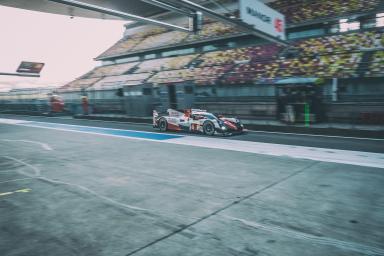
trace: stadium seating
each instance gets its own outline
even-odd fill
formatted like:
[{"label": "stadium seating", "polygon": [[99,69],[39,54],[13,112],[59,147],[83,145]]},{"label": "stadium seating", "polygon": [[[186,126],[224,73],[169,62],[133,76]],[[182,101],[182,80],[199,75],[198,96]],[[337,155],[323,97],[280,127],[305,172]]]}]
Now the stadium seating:
[{"label": "stadium seating", "polygon": [[130,63],[119,64],[113,65],[109,65],[98,67],[97,67],[93,70],[83,76],[83,78],[88,78],[99,77],[108,76],[121,75],[128,71],[136,65],[139,63],[137,62],[132,62]]},{"label": "stadium seating", "polygon": [[154,48],[162,46],[176,44],[182,42],[188,35],[188,33],[177,31],[171,31],[167,32],[154,35],[147,37],[134,47],[133,46],[132,51],[136,51],[145,49]]},{"label": "stadium seating", "polygon": [[145,25],[147,26],[142,26],[138,27],[134,34],[131,36],[134,38],[144,38],[155,35],[167,32],[168,31],[170,31],[166,28],[153,25]]},{"label": "stadium seating", "polygon": [[141,73],[139,74],[132,74],[116,76],[109,76],[102,79],[96,82],[92,87],[91,87],[87,89],[98,90],[102,90],[118,88],[128,85],[135,85],[142,84],[144,80],[148,78],[150,75],[150,73]]},{"label": "stadium seating", "polygon": [[210,22],[212,23],[204,24],[203,29],[196,34],[189,34],[185,41],[189,42],[201,40],[208,39],[216,37],[222,37],[235,34],[242,34],[237,29],[230,25],[219,22]]},{"label": "stadium seating", "polygon": [[316,54],[333,54],[338,53],[358,51],[365,50],[370,50],[384,47],[384,32],[378,30],[376,31],[370,31],[361,33],[353,33],[343,34],[325,37],[312,38],[298,41],[295,44],[296,47],[300,48],[303,54],[311,55]]},{"label": "stadium seating", "polygon": [[164,83],[173,83],[191,81],[195,82],[198,85],[202,85],[215,84],[220,76],[224,75],[227,72],[232,68],[232,65],[226,65],[222,66],[215,66],[199,68],[182,69],[178,70],[162,71],[158,73],[148,81],[157,84]]},{"label": "stadium seating", "polygon": [[374,9],[379,5],[381,0],[347,0],[324,0],[320,1],[308,0],[279,0],[269,3],[270,6],[285,14],[288,23],[298,23],[312,20],[317,19],[321,19],[333,16],[338,16],[347,14],[352,13],[358,13],[370,11]]},{"label": "stadium seating", "polygon": [[[99,58],[114,56],[137,51],[188,42],[211,39],[218,37],[223,37],[236,34],[242,34],[242,32],[232,26],[219,22],[206,19],[202,31],[196,34],[190,34],[178,31],[171,31],[164,28],[153,26],[142,26],[135,29],[135,33],[128,35],[113,46],[100,55]],[[333,16],[338,16],[350,13],[364,12],[375,9],[380,4],[381,0],[351,0],[347,1],[343,0],[326,0],[322,1],[306,0],[277,0],[268,4],[272,7],[285,14],[288,23],[298,23],[311,20]],[[352,42],[348,42],[349,47],[353,48]],[[336,40],[334,43],[337,44]]]},{"label": "stadium seating", "polygon": [[141,26],[143,27],[139,27],[139,31],[137,31],[132,35],[128,35],[123,38],[116,43],[100,55],[97,57],[100,58],[119,55],[132,51],[134,47],[138,45],[140,43],[146,38],[155,35],[167,32],[167,29],[161,27],[155,26]]},{"label": "stadium seating", "polygon": [[[284,54],[280,54],[284,48],[272,44],[258,45],[254,46],[173,57],[154,59],[138,62],[98,67],[84,76],[76,83],[69,84],[67,88],[88,88],[87,82],[95,83],[92,89],[106,89],[116,86],[136,84],[151,82],[157,84],[165,83],[192,82],[198,85],[206,85],[218,83],[227,84],[234,84],[253,83],[265,80],[272,82],[278,79],[288,77],[295,77],[352,78],[366,75],[372,77],[383,76],[383,65],[384,31],[379,29],[362,32],[354,32],[322,37],[303,39],[292,42],[292,46],[298,49],[298,55],[283,58]],[[161,46],[166,42],[173,43],[179,40],[189,40],[186,38],[170,37],[170,35],[178,35],[183,32],[174,31],[165,33],[155,34],[147,32],[148,37],[142,41],[148,43],[139,45],[143,48]],[[371,61],[372,63],[362,63],[363,56],[373,51],[377,51],[371,58],[367,57],[363,61]],[[94,78],[108,76],[98,82],[86,79]],[[187,38],[196,40],[200,36],[192,35]],[[214,29],[216,23],[210,23]],[[129,70],[135,74],[128,75]]]},{"label": "stadium seating", "polygon": [[132,37],[126,37],[120,40],[111,47],[104,52],[100,55],[97,57],[100,58],[112,56],[117,56],[128,52],[132,50],[136,45],[140,43],[143,39],[139,37],[136,38]]},{"label": "stadium seating", "polygon": [[200,62],[199,66],[223,65],[226,64],[235,64],[236,62],[251,61],[260,61],[266,59],[274,59],[281,48],[273,44],[268,45],[256,46],[241,48],[227,50],[223,51],[219,51],[209,52],[204,54],[198,58],[199,62]]},{"label": "stadium seating", "polygon": [[275,61],[263,62],[258,62],[247,64],[243,64],[236,67],[222,80],[222,82],[231,84],[256,82],[260,79],[278,79],[288,77],[326,77],[330,78],[335,77],[344,78],[357,77],[357,72],[356,71],[361,60],[362,53],[351,53],[353,54],[331,55],[326,55],[315,58],[306,57],[290,59],[280,59]]},{"label": "stadium seating", "polygon": [[173,57],[157,59],[143,61],[138,67],[138,69],[134,72],[136,73],[149,72],[165,70],[177,69],[181,69],[185,67],[197,56],[196,54],[192,54],[192,55]]},{"label": "stadium seating", "polygon": [[168,31],[161,29],[155,27],[138,33],[133,36],[127,36],[119,41],[99,56],[97,58],[102,58],[112,56],[117,56],[122,54],[144,50],[163,46],[167,46],[187,42],[191,42],[200,40],[204,40],[217,37],[221,37],[236,34],[242,34],[233,27],[219,22],[211,22],[203,26],[203,30],[195,34],[190,34],[178,31]]},{"label": "stadium seating", "polygon": [[368,71],[366,72],[366,76],[371,77],[383,77],[384,75],[384,51],[378,51],[374,53],[371,64]]},{"label": "stadium seating", "polygon": [[78,79],[71,82],[58,89],[58,91],[76,91],[84,89],[86,89],[91,86],[99,80],[102,78],[86,78],[84,79]]}]

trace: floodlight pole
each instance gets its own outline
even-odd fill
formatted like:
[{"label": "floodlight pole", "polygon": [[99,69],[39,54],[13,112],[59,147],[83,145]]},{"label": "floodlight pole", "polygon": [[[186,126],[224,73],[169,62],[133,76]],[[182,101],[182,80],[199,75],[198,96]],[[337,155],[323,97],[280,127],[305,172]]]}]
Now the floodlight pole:
[{"label": "floodlight pole", "polygon": [[156,20],[135,15],[123,12],[122,12],[107,8],[82,2],[73,0],[48,0],[48,1],[62,4],[79,8],[97,12],[107,14],[113,16],[119,17],[125,19],[139,21],[154,24],[160,26],[178,30],[186,32],[190,32],[191,31],[187,28],[186,28],[179,26]]},{"label": "floodlight pole", "polygon": [[[279,38],[275,37],[272,36],[264,32],[260,31],[254,31],[256,30],[252,26],[245,23],[241,21],[229,18],[212,10],[188,0],[176,0],[178,5],[190,9],[190,10],[199,11],[206,15],[221,21],[228,24],[235,26],[246,32],[273,42],[284,46],[289,46],[289,44],[285,41]],[[170,0],[165,1],[168,3],[169,1]]]},{"label": "floodlight pole", "polygon": [[39,74],[29,73],[14,73],[0,72],[0,75],[7,76],[14,76],[29,77],[37,77],[37,78],[41,76]]}]

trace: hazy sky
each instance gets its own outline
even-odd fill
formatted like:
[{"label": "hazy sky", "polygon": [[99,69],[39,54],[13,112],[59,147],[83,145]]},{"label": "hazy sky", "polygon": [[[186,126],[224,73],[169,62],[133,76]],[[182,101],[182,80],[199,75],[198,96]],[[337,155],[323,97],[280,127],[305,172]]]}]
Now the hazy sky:
[{"label": "hazy sky", "polygon": [[0,91],[10,87],[15,88],[52,85],[57,86],[62,85],[80,76],[93,68],[98,63],[92,59],[111,46],[123,36],[123,25],[127,22],[123,21],[115,21],[80,18],[76,17],[73,20],[66,16],[29,11],[19,9],[0,6],[0,72],[15,72],[21,60],[41,62],[46,63],[40,78],[31,78],[0,76]]}]

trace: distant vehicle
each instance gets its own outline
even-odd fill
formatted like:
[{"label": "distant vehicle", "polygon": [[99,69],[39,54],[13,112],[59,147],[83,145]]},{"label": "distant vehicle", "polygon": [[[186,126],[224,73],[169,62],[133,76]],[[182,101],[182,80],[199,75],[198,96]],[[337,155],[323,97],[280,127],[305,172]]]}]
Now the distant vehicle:
[{"label": "distant vehicle", "polygon": [[171,109],[168,109],[166,113],[163,114],[159,113],[155,110],[153,112],[153,127],[158,129],[163,132],[169,130],[176,131],[197,132],[212,136],[215,134],[228,135],[236,133],[243,133],[244,127],[240,120],[234,118],[230,118],[222,116],[217,116],[204,110],[198,109],[188,109],[184,110],[184,112]]}]

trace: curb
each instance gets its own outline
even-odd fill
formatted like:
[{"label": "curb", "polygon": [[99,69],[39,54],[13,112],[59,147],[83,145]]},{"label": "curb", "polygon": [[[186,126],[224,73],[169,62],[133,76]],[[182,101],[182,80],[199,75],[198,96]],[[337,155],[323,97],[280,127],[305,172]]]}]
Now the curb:
[{"label": "curb", "polygon": [[357,138],[361,137],[379,139],[384,139],[384,130],[380,131],[366,130],[351,129],[333,128],[308,128],[304,127],[286,126],[262,125],[254,125],[250,124],[245,127],[250,130],[259,131],[275,132],[296,133],[306,134],[313,135],[325,135],[332,136],[353,137],[357,137]]}]

